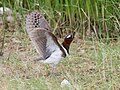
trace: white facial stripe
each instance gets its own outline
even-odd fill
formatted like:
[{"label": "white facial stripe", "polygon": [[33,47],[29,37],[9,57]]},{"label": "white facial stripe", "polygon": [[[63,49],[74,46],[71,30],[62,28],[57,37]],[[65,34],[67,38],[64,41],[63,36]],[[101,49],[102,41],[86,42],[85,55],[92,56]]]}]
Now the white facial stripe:
[{"label": "white facial stripe", "polygon": [[69,35],[65,38],[70,38],[72,36],[70,35]]}]

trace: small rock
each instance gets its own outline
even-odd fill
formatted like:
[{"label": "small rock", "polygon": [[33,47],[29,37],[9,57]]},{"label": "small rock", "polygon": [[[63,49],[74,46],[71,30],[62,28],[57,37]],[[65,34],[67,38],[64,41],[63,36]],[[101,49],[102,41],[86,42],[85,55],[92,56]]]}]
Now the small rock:
[{"label": "small rock", "polygon": [[65,79],[61,82],[61,85],[59,85],[63,88],[70,88],[68,89],[72,90],[72,87],[69,81]]},{"label": "small rock", "polygon": [[[4,7],[4,10],[7,15],[12,15],[12,10],[10,8]],[[3,15],[3,7],[0,7],[0,15]]]}]

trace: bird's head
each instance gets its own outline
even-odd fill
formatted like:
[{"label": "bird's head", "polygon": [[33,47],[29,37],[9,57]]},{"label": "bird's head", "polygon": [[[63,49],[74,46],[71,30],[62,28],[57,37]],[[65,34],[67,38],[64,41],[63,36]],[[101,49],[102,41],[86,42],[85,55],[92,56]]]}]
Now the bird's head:
[{"label": "bird's head", "polygon": [[71,33],[65,36],[64,41],[62,44],[65,49],[67,50],[67,51],[69,55],[69,49],[70,45],[74,38],[75,34],[75,32]]}]

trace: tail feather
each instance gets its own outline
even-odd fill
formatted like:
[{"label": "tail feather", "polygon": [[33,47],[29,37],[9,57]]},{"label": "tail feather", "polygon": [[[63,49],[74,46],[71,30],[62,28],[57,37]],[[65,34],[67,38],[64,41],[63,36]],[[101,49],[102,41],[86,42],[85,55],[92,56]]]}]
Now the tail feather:
[{"label": "tail feather", "polygon": [[36,11],[31,12],[28,16],[27,14],[26,21],[26,28],[28,32],[34,30],[36,28],[43,28],[47,30],[51,30],[51,28],[47,21],[45,19],[40,12]]}]

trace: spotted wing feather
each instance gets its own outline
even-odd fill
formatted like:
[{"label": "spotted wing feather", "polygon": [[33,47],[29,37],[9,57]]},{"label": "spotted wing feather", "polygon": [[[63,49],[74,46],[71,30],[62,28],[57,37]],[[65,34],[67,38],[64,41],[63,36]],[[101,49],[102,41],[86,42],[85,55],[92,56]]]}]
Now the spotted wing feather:
[{"label": "spotted wing feather", "polygon": [[27,15],[26,20],[26,27],[27,31],[30,31],[36,28],[43,28],[50,31],[51,29],[50,25],[48,23],[45,18],[44,18],[40,12],[36,11],[32,12],[31,13]]}]

